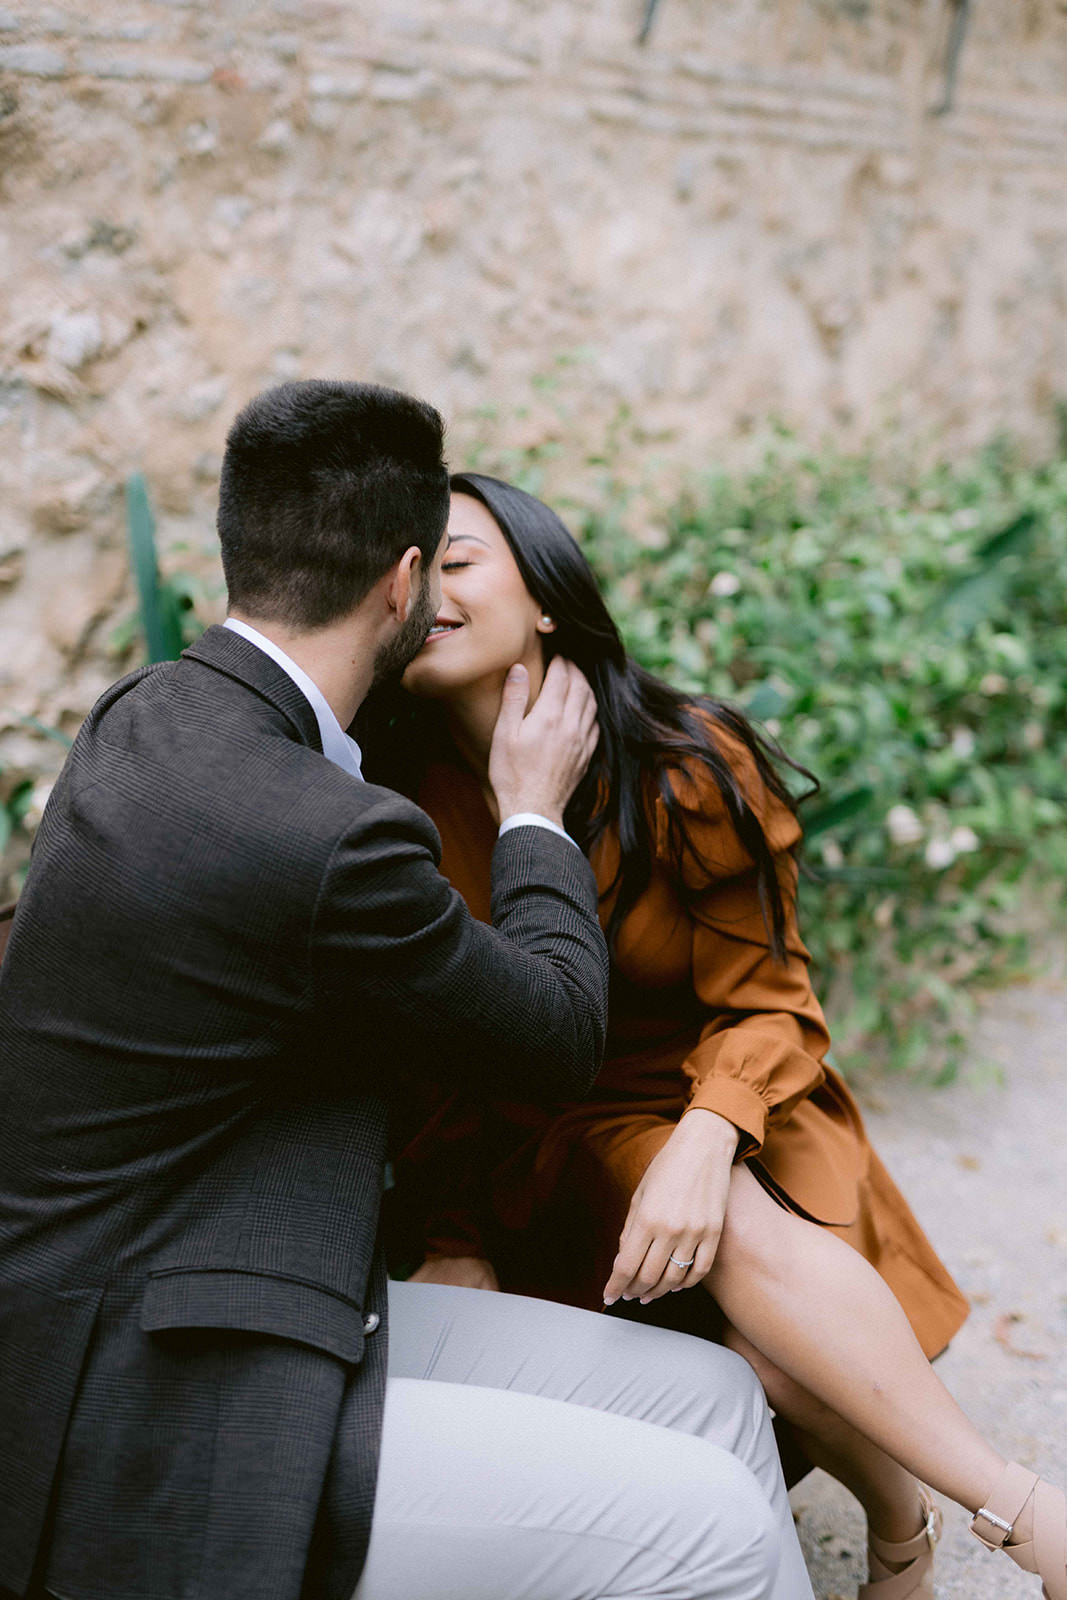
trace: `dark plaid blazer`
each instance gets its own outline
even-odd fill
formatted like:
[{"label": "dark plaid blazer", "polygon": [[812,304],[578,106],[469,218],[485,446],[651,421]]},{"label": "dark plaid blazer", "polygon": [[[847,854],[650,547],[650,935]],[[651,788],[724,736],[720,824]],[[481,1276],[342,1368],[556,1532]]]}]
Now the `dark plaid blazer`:
[{"label": "dark plaid blazer", "polygon": [[21,1594],[32,1578],[75,1600],[348,1600],[362,1565],[372,1508],[386,1364],[384,1277],[376,1245],[388,1102],[420,1068],[499,1092],[503,1072],[519,1091],[572,1096],[591,1084],[603,1045],[607,966],[591,870],[573,845],[542,828],[518,827],[496,846],[493,929],[476,923],[436,869],[440,841],[427,817],[394,792],[358,782],[322,758],[314,712],[289,678],[249,641],[216,627],[178,661],[147,669],[113,686],[87,718],[47,807],[0,975],[0,1585]]}]

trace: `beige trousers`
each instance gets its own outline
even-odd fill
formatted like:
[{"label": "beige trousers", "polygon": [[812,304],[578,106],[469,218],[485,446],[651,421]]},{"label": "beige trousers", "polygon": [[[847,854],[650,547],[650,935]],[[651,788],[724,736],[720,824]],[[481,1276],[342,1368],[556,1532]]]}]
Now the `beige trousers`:
[{"label": "beige trousers", "polygon": [[392,1283],[389,1301],[389,1363],[380,1472],[367,1564],[353,1600],[694,1600],[813,1600],[788,1504],[764,1395],[749,1366],[736,1355],[705,1341],[534,1299],[426,1284]]}]

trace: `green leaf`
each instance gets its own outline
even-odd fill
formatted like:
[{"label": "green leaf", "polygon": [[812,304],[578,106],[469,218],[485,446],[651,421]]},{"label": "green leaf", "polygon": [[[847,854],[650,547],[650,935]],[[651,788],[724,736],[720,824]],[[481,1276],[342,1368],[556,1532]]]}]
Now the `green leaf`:
[{"label": "green leaf", "polygon": [[977,552],[975,569],[947,588],[931,609],[931,621],[938,611],[944,620],[958,628],[971,628],[994,611],[1005,596],[1008,576],[1002,565],[1006,557],[1023,553],[1029,546],[1039,522],[1034,512],[1026,511],[987,541]]},{"label": "green leaf", "polygon": [[178,658],[183,648],[181,612],[174,590],[159,580],[154,521],[143,474],[135,473],[127,480],[126,489],[129,541],[132,566],[138,593],[148,661],[153,663]]},{"label": "green leaf", "polygon": [[833,829],[865,812],[874,801],[874,789],[868,785],[863,785],[848,792],[820,807],[804,811],[803,820],[805,836],[809,839]]},{"label": "green leaf", "polygon": [[34,788],[34,781],[31,777],[24,780],[15,787],[7,801],[5,810],[14,826],[21,826],[29,807]]},{"label": "green leaf", "polygon": [[68,749],[72,746],[73,740],[59,729],[46,724],[31,715],[20,715],[18,719],[21,723],[47,738]]}]

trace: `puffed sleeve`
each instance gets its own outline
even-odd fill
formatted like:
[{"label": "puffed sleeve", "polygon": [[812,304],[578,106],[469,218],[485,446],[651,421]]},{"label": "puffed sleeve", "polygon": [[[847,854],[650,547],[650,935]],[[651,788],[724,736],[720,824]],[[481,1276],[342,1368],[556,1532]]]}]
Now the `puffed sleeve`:
[{"label": "puffed sleeve", "polygon": [[[683,1065],[690,1084],[688,1109],[699,1107],[717,1112],[740,1129],[739,1156],[752,1155],[762,1147],[768,1129],[786,1120],[797,1104],[824,1082],[822,1059],[830,1043],[825,1021],[809,981],[808,953],[799,936],[796,914],[797,867],[792,853],[802,833],[793,811],[765,788],[752,755],[738,738],[716,726],[712,735],[730,763],[743,794],[762,825],[773,853],[786,913],[786,960],[773,957],[761,909],[754,863],[738,835],[717,785],[707,772],[687,769],[672,777],[673,790],[682,805],[689,842],[680,864],[692,929],[692,982],[707,1015],[699,1040]],[[656,857],[665,867],[674,862],[667,808],[661,798],[656,801]]]}]

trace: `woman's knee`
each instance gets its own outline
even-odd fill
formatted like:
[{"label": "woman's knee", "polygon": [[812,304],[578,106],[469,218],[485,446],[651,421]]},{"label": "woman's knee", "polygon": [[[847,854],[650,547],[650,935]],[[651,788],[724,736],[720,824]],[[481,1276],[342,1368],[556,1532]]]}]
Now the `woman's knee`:
[{"label": "woman's knee", "polygon": [[768,1405],[775,1412],[791,1420],[797,1415],[797,1404],[803,1392],[778,1366],[767,1358],[735,1329],[727,1324],[723,1335],[728,1348],[737,1353],[749,1367],[758,1383]]},{"label": "woman's knee", "polygon": [[725,1323],[723,1330],[723,1339],[725,1347],[740,1358],[749,1368],[771,1407],[776,1410],[780,1409],[784,1398],[792,1382],[780,1368],[766,1357],[742,1334],[731,1323]]}]

